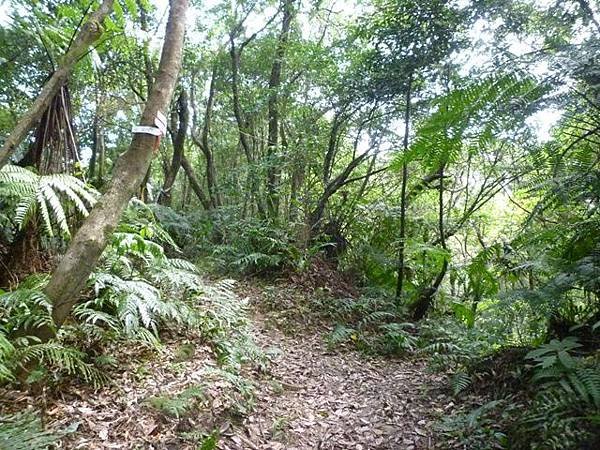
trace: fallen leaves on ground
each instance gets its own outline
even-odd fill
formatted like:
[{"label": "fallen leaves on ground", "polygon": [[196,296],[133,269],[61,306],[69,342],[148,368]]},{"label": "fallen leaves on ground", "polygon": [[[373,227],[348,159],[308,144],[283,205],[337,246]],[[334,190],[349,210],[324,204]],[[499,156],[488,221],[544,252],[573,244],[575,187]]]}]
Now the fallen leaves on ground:
[{"label": "fallen leaves on ground", "polygon": [[[32,407],[42,410],[45,425],[51,428],[77,430],[62,441],[62,449],[196,449],[214,430],[219,434],[218,447],[225,450],[376,449],[425,449],[434,447],[433,420],[444,413],[444,405],[450,402],[439,390],[441,378],[425,371],[423,363],[366,356],[354,351],[331,351],[326,347],[322,336],[312,330],[286,336],[257,312],[254,318],[254,333],[257,343],[272,356],[272,362],[266,372],[247,367],[241,371],[256,389],[254,409],[240,408],[241,397],[226,378],[219,377],[217,358],[212,349],[200,340],[190,343],[188,336],[167,339],[162,351],[149,354],[134,347],[113,348],[121,369],[111,372],[112,385],[96,390],[86,385],[70,384],[51,392],[47,390],[34,394],[0,388],[0,414]],[[165,413],[155,406],[161,403],[155,398],[177,398],[195,386],[202,386],[202,397],[192,397],[193,407],[181,415]],[[194,345],[191,360],[181,361],[181,345]]]},{"label": "fallen leaves on ground", "polygon": [[235,433],[222,445],[224,449],[372,449],[420,449],[433,448],[434,438],[432,423],[435,415],[443,411],[440,405],[446,399],[441,393],[432,401],[425,388],[441,384],[439,377],[426,373],[422,363],[369,358],[356,352],[333,352],[327,349],[320,337],[314,335],[286,336],[276,330],[267,328],[260,318],[256,318],[258,342],[266,348],[274,347],[280,350],[272,366],[270,380],[264,380],[260,385],[255,411],[246,418],[241,426],[235,427]]}]

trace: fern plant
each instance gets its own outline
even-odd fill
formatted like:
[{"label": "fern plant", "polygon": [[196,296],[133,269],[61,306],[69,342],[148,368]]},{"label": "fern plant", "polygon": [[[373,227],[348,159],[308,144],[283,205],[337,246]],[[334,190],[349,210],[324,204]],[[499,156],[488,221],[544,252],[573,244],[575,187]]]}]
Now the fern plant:
[{"label": "fern plant", "polygon": [[361,350],[386,354],[403,354],[412,352],[416,349],[417,338],[414,332],[415,327],[412,323],[395,321],[398,317],[397,311],[387,300],[375,299],[368,297],[361,297],[357,299],[345,299],[341,301],[336,301],[334,307],[334,317],[341,322],[337,324],[333,331],[326,338],[329,347],[347,343],[351,343]]},{"label": "fern plant", "polygon": [[18,166],[6,165],[0,171],[0,188],[6,196],[17,196],[18,200],[14,214],[15,224],[20,228],[24,228],[34,216],[39,216],[45,231],[49,236],[54,236],[56,229],[63,236],[70,236],[68,217],[71,209],[76,213],[86,217],[91,207],[95,204],[98,194],[95,190],[77,178],[66,174],[38,175],[32,171]]},{"label": "fern plant", "polygon": [[166,395],[159,395],[151,397],[146,400],[149,405],[167,415],[178,419],[192,413],[194,409],[198,407],[198,404],[206,399],[203,386],[192,385],[186,388],[180,393],[174,396]]},{"label": "fern plant", "polygon": [[573,350],[582,347],[577,338],[569,336],[561,340],[553,339],[548,343],[542,345],[538,348],[529,352],[525,358],[535,361],[538,371],[535,375],[539,378],[543,370],[551,368],[555,368],[562,372],[567,372],[571,370],[575,367],[576,363],[571,354]]},{"label": "fern plant", "polygon": [[0,327],[0,384],[6,381],[10,381],[14,380],[14,376],[12,370],[8,361],[12,360],[12,356],[14,352],[14,346],[11,342],[7,337],[4,331]]},{"label": "fern plant", "polygon": [[497,76],[492,76],[462,88],[456,89],[438,99],[435,112],[428,117],[419,128],[413,142],[408,151],[397,155],[393,162],[393,167],[400,167],[403,163],[421,159],[429,169],[437,169],[441,163],[456,161],[464,148],[474,153],[491,145],[499,130],[506,130],[506,117],[515,115],[518,109],[524,109],[529,105],[534,104],[543,95],[545,88],[532,79],[515,73]]},{"label": "fern plant", "polygon": [[28,411],[8,416],[0,417],[0,447],[4,450],[44,450],[55,444],[64,436],[65,432],[48,431],[44,430],[40,418],[31,411]]},{"label": "fern plant", "polygon": [[48,279],[47,274],[30,276],[21,282],[18,289],[13,291],[0,294],[0,325],[9,333],[21,330],[30,330],[45,326],[52,328],[54,326],[51,316],[52,304],[42,290]]},{"label": "fern plant", "polygon": [[98,387],[107,383],[109,379],[106,374],[87,361],[88,357],[84,352],[80,351],[75,348],[64,345],[59,341],[54,342],[36,343],[15,348],[14,357],[20,367],[26,367],[32,362],[39,363],[40,368],[31,372],[27,381],[30,382],[35,382],[50,375],[55,374],[55,378],[64,374],[81,378],[84,381]]},{"label": "fern plant", "polygon": [[526,358],[536,362],[533,380],[545,382],[547,386],[558,385],[571,397],[600,410],[600,371],[593,367],[586,367],[580,358],[572,356],[572,351],[582,346],[575,337],[568,337],[560,341],[555,339],[526,354]]}]

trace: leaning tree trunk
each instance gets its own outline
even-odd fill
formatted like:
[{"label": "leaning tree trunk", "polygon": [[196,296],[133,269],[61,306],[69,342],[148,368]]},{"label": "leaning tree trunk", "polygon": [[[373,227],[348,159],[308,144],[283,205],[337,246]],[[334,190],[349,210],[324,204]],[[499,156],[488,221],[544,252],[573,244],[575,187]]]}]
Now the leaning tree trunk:
[{"label": "leaning tree trunk", "polygon": [[190,186],[198,198],[202,205],[205,210],[210,210],[212,206],[208,198],[204,192],[201,185],[196,176],[193,168],[187,159],[184,154],[181,159],[181,165],[187,175]]},{"label": "leaning tree trunk", "polygon": [[103,31],[102,23],[112,10],[114,0],[104,0],[98,10],[91,14],[90,18],[82,27],[69,49],[63,57],[58,68],[44,85],[40,93],[27,113],[22,117],[6,140],[0,152],[0,169],[7,164],[10,158],[27,134],[39,121],[53,99],[69,77],[76,63],[85,53],[90,45],[100,37]]},{"label": "leaning tree trunk", "polygon": [[[111,180],[105,193],[99,200],[76,234],[52,275],[45,292],[53,304],[52,316],[57,329],[61,326],[71,311],[81,290],[105,248],[111,235],[119,221],[121,214],[140,185],[147,171],[154,153],[157,149],[160,138],[151,134],[135,133],[129,148],[116,163]],[[158,73],[141,118],[141,125],[152,127],[158,112],[166,109],[170,102],[180,68],[185,30],[185,22],[188,0],[171,0],[171,4],[164,42]],[[38,335],[44,340],[52,338],[55,334],[51,329],[40,329]]]}]

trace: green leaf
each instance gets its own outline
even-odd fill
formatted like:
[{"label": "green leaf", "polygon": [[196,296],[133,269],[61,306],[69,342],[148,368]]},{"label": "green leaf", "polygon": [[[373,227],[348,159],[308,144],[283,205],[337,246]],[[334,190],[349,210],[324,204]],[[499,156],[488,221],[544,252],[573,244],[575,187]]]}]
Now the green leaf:
[{"label": "green leaf", "polygon": [[213,450],[217,449],[218,439],[218,433],[219,432],[215,431],[208,437],[203,441],[200,447],[200,450]]}]

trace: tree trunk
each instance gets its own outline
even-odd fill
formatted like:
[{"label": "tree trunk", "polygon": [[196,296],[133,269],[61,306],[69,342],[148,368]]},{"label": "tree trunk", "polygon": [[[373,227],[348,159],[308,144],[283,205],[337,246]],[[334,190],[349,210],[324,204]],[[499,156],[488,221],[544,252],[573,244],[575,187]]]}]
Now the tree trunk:
[{"label": "tree trunk", "polygon": [[[143,48],[144,69],[144,73],[146,80],[146,85],[147,89],[146,93],[149,94],[151,90],[154,78],[154,66],[150,54],[149,46],[150,44],[150,38],[145,38]],[[146,11],[146,7],[143,1],[137,0],[137,4],[140,14],[140,23],[142,31],[147,33],[151,30],[148,23],[148,12]]]},{"label": "tree trunk", "polygon": [[170,207],[172,199],[172,188],[175,182],[178,173],[182,163],[182,159],[184,155],[184,151],[186,135],[189,124],[189,114],[187,94],[183,88],[177,102],[177,113],[178,119],[177,130],[173,136],[173,155],[171,164],[168,168],[162,189],[158,198],[158,203]]},{"label": "tree trunk", "polygon": [[209,210],[211,209],[211,205],[209,200],[203,190],[200,183],[196,177],[193,169],[191,165],[185,156],[182,155],[181,164],[188,178],[191,187],[201,203],[204,209]]},{"label": "tree trunk", "polygon": [[88,177],[90,182],[94,181],[96,177],[96,169],[99,165],[98,175],[99,180],[101,183],[101,175],[103,172],[103,168],[99,166],[103,165],[104,153],[104,134],[101,122],[103,120],[100,113],[102,107],[99,100],[96,105],[96,111],[94,115],[92,137],[92,154],[89,165]]},{"label": "tree trunk", "polygon": [[[400,219],[399,242],[397,269],[396,303],[399,307],[402,302],[404,283],[405,261],[406,222],[407,198],[408,168],[404,160],[402,167],[401,202]],[[409,76],[405,100],[404,134],[403,143],[403,150],[406,155],[409,144],[410,116],[410,107],[412,91],[412,74]]]},{"label": "tree trunk", "polygon": [[[424,318],[429,311],[433,302],[433,299],[439,288],[444,278],[448,268],[448,260],[445,256],[442,267],[431,286],[422,290],[413,308],[413,320],[418,321]],[[440,242],[443,249],[447,249],[445,237],[444,216],[444,209],[443,205],[444,197],[444,177],[445,162],[442,162],[438,173],[440,182],[438,194],[438,230],[440,237]]]},{"label": "tree trunk", "polygon": [[327,184],[317,203],[317,205],[310,213],[308,217],[307,228],[308,228],[304,236],[309,239],[304,243],[307,244],[316,237],[319,231],[319,226],[324,214],[330,198],[341,188],[351,182],[356,180],[356,178],[349,178],[353,171],[357,167],[368,157],[368,153],[366,152],[355,158],[347,165],[343,171]]},{"label": "tree trunk", "polygon": [[35,126],[49,106],[52,100],[69,77],[76,63],[85,53],[90,45],[100,37],[103,31],[102,23],[112,10],[114,0],[104,0],[100,7],[92,14],[87,22],[83,25],[69,49],[63,57],[58,68],[45,84],[31,107],[24,116],[20,119],[10,135],[9,135],[0,151],[0,169],[7,164],[12,155],[31,129]]},{"label": "tree trunk", "polygon": [[231,80],[233,110],[238,128],[239,140],[246,158],[248,165],[248,173],[247,186],[255,201],[258,212],[260,217],[266,217],[266,212],[259,191],[259,178],[256,172],[255,161],[250,140],[249,138],[251,134],[247,116],[243,112],[240,99],[239,84],[240,61],[243,48],[243,44],[238,48],[235,44],[235,37],[232,33],[230,37],[230,50],[232,74],[232,82]]},{"label": "tree trunk", "polygon": [[[151,134],[135,133],[129,148],[116,163],[111,180],[104,195],[98,201],[74,237],[53,273],[45,291],[53,305],[52,315],[56,328],[60,327],[68,316],[88,278],[105,248],[121,216],[129,201],[139,187],[147,171],[160,138]],[[164,111],[169,105],[180,68],[185,30],[185,22],[188,0],[171,0],[171,4],[164,42],[158,73],[141,118],[141,125],[153,127],[157,112]],[[52,338],[56,333],[49,329],[42,329],[38,334],[44,340]]]},{"label": "tree trunk", "polygon": [[294,0],[282,0],[283,12],[282,26],[278,41],[269,81],[268,116],[268,123],[267,154],[268,163],[267,176],[267,208],[269,215],[272,219],[276,219],[279,213],[279,198],[278,187],[281,175],[280,170],[280,165],[277,157],[278,147],[279,116],[278,93],[281,83],[281,79],[282,65],[289,36],[290,27],[294,11]]},{"label": "tree trunk", "polygon": [[0,258],[0,265],[2,269],[0,272],[0,287],[5,288],[14,288],[22,280],[27,276],[33,273],[42,272],[47,269],[48,253],[41,250],[39,237],[40,231],[37,221],[34,217],[23,229],[18,231],[10,244],[8,252]]},{"label": "tree trunk", "polygon": [[208,190],[212,205],[215,208],[221,205],[221,200],[218,191],[216,169],[212,152],[209,143],[209,137],[212,120],[212,111],[214,106],[216,91],[216,73],[217,67],[215,63],[211,77],[211,81],[209,91],[209,96],[205,113],[202,137],[203,146],[202,149],[206,159],[206,177]]},{"label": "tree trunk", "polygon": [[[216,89],[217,65],[215,64],[212,70],[208,97],[204,117],[201,136],[197,137],[192,129],[192,136],[193,142],[201,149],[206,161],[206,178],[209,197],[212,209],[220,206],[222,202],[218,189],[217,174],[212,149],[210,145],[209,138],[212,121],[212,113],[215,101]],[[194,116],[194,128],[197,122],[195,113]],[[194,103],[192,98],[192,104]]]}]

